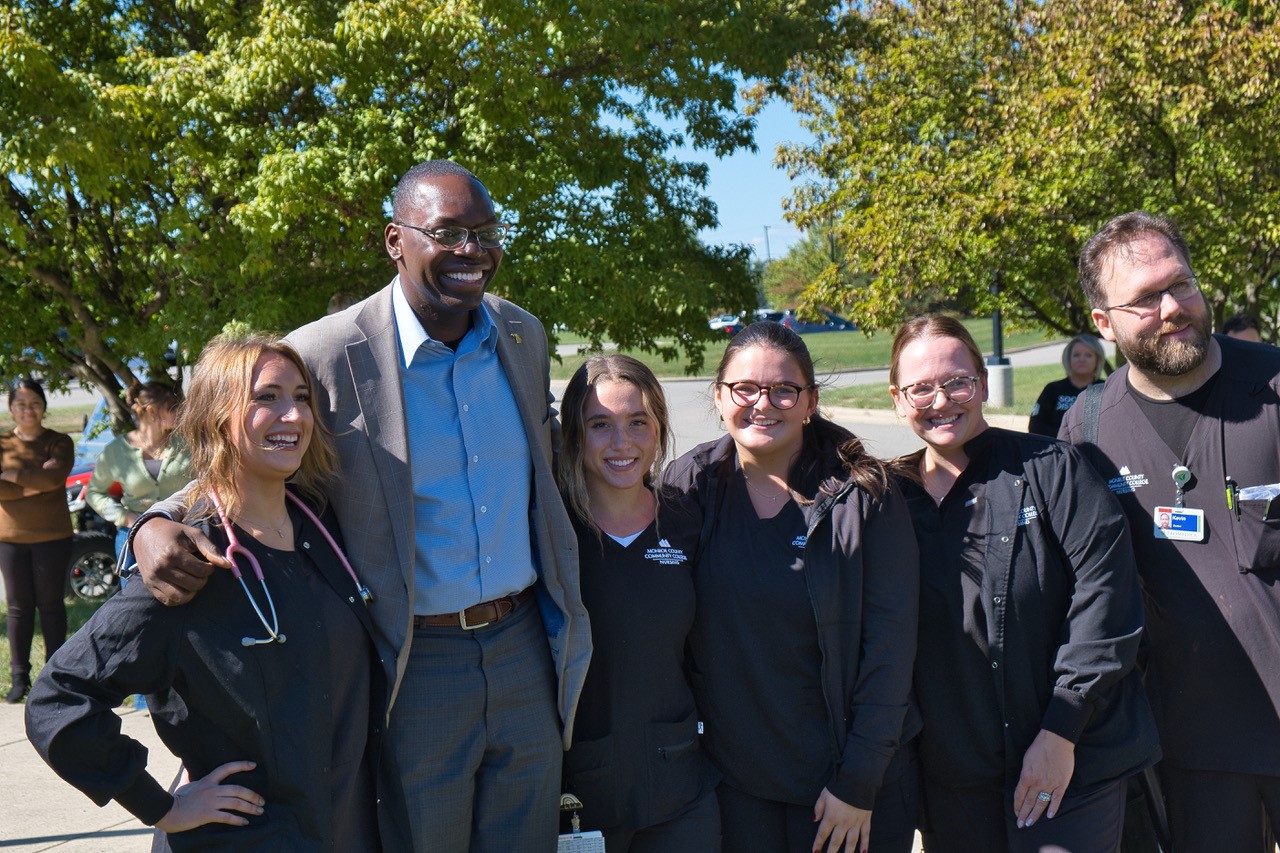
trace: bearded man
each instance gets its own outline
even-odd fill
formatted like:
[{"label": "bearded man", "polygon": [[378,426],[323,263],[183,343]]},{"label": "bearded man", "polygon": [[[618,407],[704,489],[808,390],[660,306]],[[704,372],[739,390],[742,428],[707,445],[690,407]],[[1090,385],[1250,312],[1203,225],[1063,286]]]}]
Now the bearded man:
[{"label": "bearded man", "polygon": [[[1280,498],[1270,498],[1280,487],[1280,350],[1211,333],[1211,318],[1184,239],[1170,220],[1140,211],[1114,218],[1084,245],[1079,264],[1080,281],[1099,332],[1122,352],[1129,363],[1111,375],[1099,395],[1084,399],[1067,413],[1059,437],[1087,448],[1128,514],[1146,604],[1148,649],[1144,677],[1160,729],[1164,756],[1160,768],[1174,850],[1179,852],[1263,850],[1267,821],[1280,824]],[[1177,523],[1160,525],[1164,513]]]}]

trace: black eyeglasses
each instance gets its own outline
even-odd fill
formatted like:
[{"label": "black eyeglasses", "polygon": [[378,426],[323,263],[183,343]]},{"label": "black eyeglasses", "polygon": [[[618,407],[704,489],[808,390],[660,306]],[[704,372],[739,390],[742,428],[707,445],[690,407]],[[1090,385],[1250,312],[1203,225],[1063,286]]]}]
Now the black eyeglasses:
[{"label": "black eyeglasses", "polygon": [[1145,315],[1149,314],[1157,310],[1165,294],[1170,294],[1177,302],[1185,302],[1201,292],[1195,277],[1180,280],[1166,288],[1145,294],[1129,302],[1103,308],[1104,311],[1123,310],[1129,310]]},{"label": "black eyeglasses", "polygon": [[451,226],[430,229],[401,222],[393,222],[396,226],[408,228],[419,232],[436,242],[443,248],[450,251],[456,251],[463,248],[469,241],[473,235],[479,246],[483,249],[501,248],[509,228],[506,224],[492,224],[473,229]]},{"label": "black eyeglasses", "polygon": [[968,402],[975,397],[980,379],[978,376],[959,376],[937,385],[930,383],[918,383],[898,389],[915,409],[926,409],[933,405],[940,390],[950,401],[960,404]]},{"label": "black eyeglasses", "polygon": [[727,388],[733,401],[742,407],[756,405],[762,395],[766,395],[773,406],[779,409],[789,409],[795,406],[801,393],[816,386],[801,387],[792,383],[778,383],[768,386],[748,381],[738,381],[736,382],[720,382],[719,385]]}]

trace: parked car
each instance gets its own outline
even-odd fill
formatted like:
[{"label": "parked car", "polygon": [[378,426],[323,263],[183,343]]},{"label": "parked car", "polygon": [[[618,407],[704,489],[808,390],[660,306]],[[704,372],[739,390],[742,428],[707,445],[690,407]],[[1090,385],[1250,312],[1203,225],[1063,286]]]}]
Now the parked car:
[{"label": "parked car", "polygon": [[[104,401],[99,400],[86,422],[77,450],[75,464],[66,482],[67,502],[75,531],[67,576],[68,593],[87,601],[102,601],[119,590],[119,578],[116,572],[117,557],[114,546],[116,527],[96,513],[87,503],[87,487],[99,455],[113,437],[110,415]],[[112,491],[120,490],[119,484],[113,484]]]},{"label": "parked car", "polygon": [[782,322],[784,316],[784,312],[775,310],[761,308],[754,311],[755,321],[765,321]]},{"label": "parked car", "polygon": [[709,327],[715,331],[722,331],[731,337],[741,331],[744,325],[742,319],[735,315],[729,314],[723,314],[709,320]]},{"label": "parked car", "polygon": [[[89,601],[102,601],[119,590],[119,578],[116,572],[117,557],[114,547],[116,528],[96,513],[87,503],[87,486],[95,468],[93,463],[86,465],[80,464],[74,467],[66,482],[67,501],[75,530],[67,575],[68,592],[78,598]],[[119,490],[119,484],[113,484],[112,491]]]},{"label": "parked car", "polygon": [[832,331],[847,331],[856,330],[856,324],[832,312],[825,310],[819,310],[819,316],[823,318],[818,322],[800,320],[793,309],[787,309],[780,323],[798,333],[803,334]]}]

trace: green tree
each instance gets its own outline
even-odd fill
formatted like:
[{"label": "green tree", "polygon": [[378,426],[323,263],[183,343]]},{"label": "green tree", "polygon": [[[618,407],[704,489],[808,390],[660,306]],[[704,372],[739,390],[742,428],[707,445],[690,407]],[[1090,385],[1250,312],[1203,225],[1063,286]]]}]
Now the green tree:
[{"label": "green tree", "polygon": [[735,110],[737,79],[778,82],[796,51],[823,51],[834,23],[827,4],[810,0],[748,0],[736,3],[467,0],[444,4],[427,0],[262,0],[230,4],[219,0],[16,0],[0,12],[0,277],[9,316],[0,333],[0,372],[10,375],[33,366],[25,350],[39,352],[51,370],[69,370],[114,399],[135,355],[156,367],[170,340],[193,353],[230,318],[284,330],[319,315],[335,291],[369,293],[392,275],[381,246],[386,200],[397,177],[418,160],[448,156],[474,169],[516,229],[498,287],[550,323],[565,323],[591,338],[668,353],[700,353],[708,305],[750,308],[755,297],[745,248],[705,247],[695,235],[716,221],[703,166],[671,155],[682,142],[719,155],[752,145],[753,121]]},{"label": "green tree", "polygon": [[832,306],[827,302],[814,302],[809,296],[814,293],[834,290],[840,294],[839,304],[847,303],[846,294],[866,284],[866,278],[848,265],[844,246],[837,240],[834,230],[823,224],[814,224],[799,241],[791,246],[786,255],[766,266],[764,277],[764,290],[769,304],[777,308],[800,307],[802,312],[811,312],[815,308]]},{"label": "green tree", "polygon": [[1169,213],[1182,225],[1216,315],[1246,309],[1274,318],[1278,307],[1276,202],[1280,184],[1280,138],[1272,131],[1280,117],[1280,38],[1276,4],[1158,1],[1138,5],[1120,0],[1047,0],[1037,3],[979,0],[968,2],[861,3],[847,10],[867,36],[838,58],[823,56],[797,64],[788,98],[808,117],[817,141],[781,152],[783,165],[808,179],[791,201],[796,223],[831,220],[853,264],[872,275],[870,285],[853,291],[819,282],[810,298],[845,301],[867,325],[892,326],[917,305],[937,302],[984,314],[997,305],[989,287],[999,273],[999,305],[1013,322],[1068,333],[1089,327],[1088,309],[1075,283],[1075,262],[1082,242],[1112,215],[1137,208]]}]

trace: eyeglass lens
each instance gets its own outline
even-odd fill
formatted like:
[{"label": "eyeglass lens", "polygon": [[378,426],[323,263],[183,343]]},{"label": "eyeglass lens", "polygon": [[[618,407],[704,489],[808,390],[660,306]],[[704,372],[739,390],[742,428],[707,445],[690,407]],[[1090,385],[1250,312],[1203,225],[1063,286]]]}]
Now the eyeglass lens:
[{"label": "eyeglass lens", "polygon": [[1184,301],[1199,291],[1195,279],[1184,279],[1162,290],[1147,294],[1131,302],[1129,306],[1142,310],[1150,310],[1158,306],[1166,292],[1179,302]]},{"label": "eyeglass lens", "polygon": [[797,386],[789,384],[778,384],[766,387],[750,382],[726,383],[735,402],[743,406],[755,405],[762,395],[767,393],[769,399],[773,406],[779,409],[787,409],[793,407],[798,400],[801,389]]},{"label": "eyeglass lens", "polygon": [[976,381],[970,377],[957,377],[943,383],[939,386],[927,383],[919,383],[904,389],[912,404],[918,408],[925,408],[933,403],[939,390],[951,401],[957,403],[964,403],[972,399],[976,391]]},{"label": "eyeglass lens", "polygon": [[434,230],[432,235],[442,247],[452,250],[462,247],[467,241],[470,234],[474,234],[479,245],[487,249],[496,248],[502,245],[505,229],[500,226],[485,226],[473,231],[468,229],[457,227],[447,227]]}]

